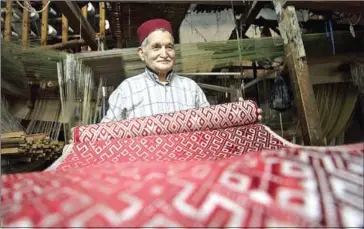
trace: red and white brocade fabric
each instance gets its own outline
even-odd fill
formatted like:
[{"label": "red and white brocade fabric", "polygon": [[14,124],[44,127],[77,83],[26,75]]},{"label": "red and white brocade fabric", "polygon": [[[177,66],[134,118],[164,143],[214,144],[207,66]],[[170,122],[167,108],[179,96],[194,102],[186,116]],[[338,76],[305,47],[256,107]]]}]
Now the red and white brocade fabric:
[{"label": "red and white brocade fabric", "polygon": [[350,146],[306,149],[292,148],[251,153],[229,159],[182,162],[142,162],[106,164],[61,172],[56,171],[2,176],[1,204],[2,222],[4,227],[154,227],[179,227],[183,228],[194,227],[291,227],[337,227],[363,227],[363,158],[364,153],[362,144]]},{"label": "red and white brocade fabric", "polygon": [[182,133],[194,131],[213,130],[246,125],[257,122],[258,112],[258,108],[255,102],[250,100],[248,101],[216,105],[208,107],[198,108],[169,113],[126,120],[109,122],[76,127],[72,129],[72,138],[74,143],[83,142],[92,142],[102,140],[116,139],[143,136],[149,136],[171,134]]},{"label": "red and white brocade fabric", "polygon": [[75,128],[73,132],[75,143],[66,146],[62,157],[45,172],[9,175],[2,176],[1,204],[2,226],[15,227],[170,227],[332,227],[354,227],[363,226],[363,174],[364,144],[332,147],[303,147],[289,143],[265,126],[257,123],[257,105],[249,100],[242,103],[228,104],[118,122],[98,124]]},{"label": "red and white brocade fabric", "polygon": [[48,170],[55,170],[65,171],[72,168],[78,168],[106,163],[145,161],[180,161],[203,160],[218,160],[241,155],[248,152],[259,152],[265,149],[278,149],[291,144],[278,136],[267,127],[257,123],[258,117],[256,102],[251,101],[239,102],[181,111],[171,113],[114,122],[77,127],[73,129],[73,139],[75,143],[68,145],[65,149],[62,157],[51,166]]},{"label": "red and white brocade fabric", "polygon": [[276,136],[264,126],[259,124],[249,125],[218,130],[189,132],[178,134],[161,135],[142,137],[116,139],[91,142],[76,143],[69,145],[60,159],[49,168],[49,170],[55,169],[60,171],[64,171],[74,168],[79,168],[94,165],[109,163],[144,161],[180,161],[203,160],[220,160],[226,158],[243,155],[248,152],[259,152],[265,149],[280,149],[285,145],[280,138]]}]

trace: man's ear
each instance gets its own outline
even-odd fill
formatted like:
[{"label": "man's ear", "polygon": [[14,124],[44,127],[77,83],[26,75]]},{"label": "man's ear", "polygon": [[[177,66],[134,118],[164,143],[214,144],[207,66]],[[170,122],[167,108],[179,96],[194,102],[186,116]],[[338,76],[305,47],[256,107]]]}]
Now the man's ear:
[{"label": "man's ear", "polygon": [[144,55],[143,50],[140,46],[137,50],[139,56],[142,61],[144,61]]}]

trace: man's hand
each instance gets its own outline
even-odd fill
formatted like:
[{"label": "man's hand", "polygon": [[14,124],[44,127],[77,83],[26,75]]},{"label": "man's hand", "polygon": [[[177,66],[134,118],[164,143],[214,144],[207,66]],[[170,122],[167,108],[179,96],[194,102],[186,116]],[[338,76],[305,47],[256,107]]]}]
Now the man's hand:
[{"label": "man's hand", "polygon": [[[262,116],[263,110],[259,108],[258,111],[258,115],[259,113],[258,118],[259,121],[262,120]],[[241,97],[240,96],[238,100],[240,101],[238,102],[242,102],[245,100]]]}]

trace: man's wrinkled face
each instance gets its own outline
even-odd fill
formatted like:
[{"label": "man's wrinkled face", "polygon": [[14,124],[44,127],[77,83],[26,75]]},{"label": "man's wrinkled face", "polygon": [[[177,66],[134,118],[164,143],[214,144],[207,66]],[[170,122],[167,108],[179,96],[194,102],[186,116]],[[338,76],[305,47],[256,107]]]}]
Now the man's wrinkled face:
[{"label": "man's wrinkled face", "polygon": [[147,38],[147,45],[143,49],[139,48],[138,51],[140,56],[147,66],[157,73],[160,74],[165,74],[170,71],[173,67],[175,62],[175,58],[174,41],[172,35],[167,31],[157,30],[149,34]]}]

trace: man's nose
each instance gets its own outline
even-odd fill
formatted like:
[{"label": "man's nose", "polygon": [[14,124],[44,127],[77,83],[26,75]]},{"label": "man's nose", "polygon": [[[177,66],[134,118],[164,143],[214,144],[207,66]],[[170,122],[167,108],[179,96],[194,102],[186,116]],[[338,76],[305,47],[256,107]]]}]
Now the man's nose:
[{"label": "man's nose", "polygon": [[168,57],[168,55],[165,47],[162,47],[161,50],[161,54],[160,52],[161,57]]}]

